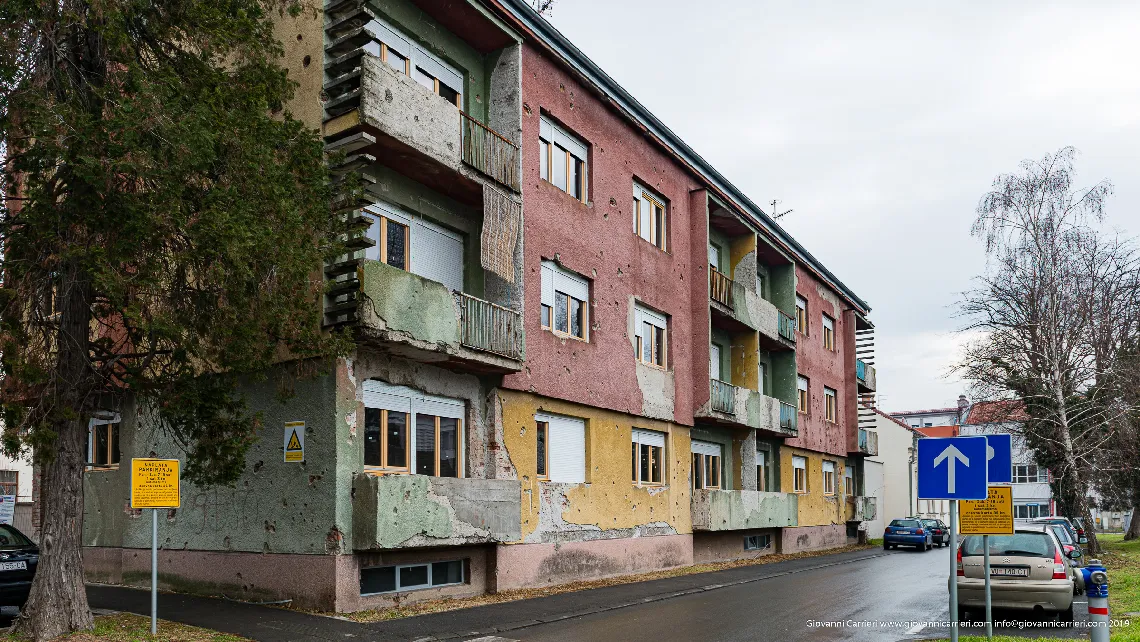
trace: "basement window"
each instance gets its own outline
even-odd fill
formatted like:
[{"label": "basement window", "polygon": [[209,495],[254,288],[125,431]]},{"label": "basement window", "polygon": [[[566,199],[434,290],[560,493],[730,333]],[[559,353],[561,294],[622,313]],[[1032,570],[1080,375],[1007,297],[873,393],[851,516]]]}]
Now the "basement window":
[{"label": "basement window", "polygon": [[771,544],[771,536],[766,534],[762,535],[753,535],[744,537],[744,550],[748,551],[759,550],[770,548]]},{"label": "basement window", "polygon": [[362,596],[404,591],[419,590],[464,583],[464,560],[452,560],[428,563],[362,568],[360,572],[360,592]]}]

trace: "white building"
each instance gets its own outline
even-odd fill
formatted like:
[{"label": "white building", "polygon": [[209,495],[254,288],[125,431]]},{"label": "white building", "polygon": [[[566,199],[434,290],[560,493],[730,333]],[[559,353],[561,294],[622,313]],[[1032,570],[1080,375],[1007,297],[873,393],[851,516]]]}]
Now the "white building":
[{"label": "white building", "polygon": [[17,495],[17,502],[32,502],[32,465],[29,456],[14,457],[0,454],[0,495]]},{"label": "white building", "polygon": [[911,428],[917,428],[958,425],[962,422],[962,418],[969,405],[965,395],[960,395],[958,401],[958,405],[955,407],[908,411],[890,413],[890,416],[901,421]]},{"label": "white building", "polygon": [[1023,519],[1055,515],[1055,504],[1051,489],[1049,472],[1045,467],[1037,465],[1031,452],[1020,433],[1021,422],[1025,419],[1023,405],[1016,401],[997,401],[993,402],[979,402],[969,406],[960,430],[961,436],[974,436],[992,434],[1012,434],[1013,492],[1014,518]]},{"label": "white building", "polygon": [[[915,515],[915,491],[913,469],[914,444],[917,439],[916,434],[909,427],[876,409],[874,419],[874,428],[878,435],[878,453],[864,459],[865,492],[877,498],[876,519],[868,524],[869,537],[881,537],[884,527],[892,520]],[[874,479],[882,480],[877,486],[872,483]]]}]

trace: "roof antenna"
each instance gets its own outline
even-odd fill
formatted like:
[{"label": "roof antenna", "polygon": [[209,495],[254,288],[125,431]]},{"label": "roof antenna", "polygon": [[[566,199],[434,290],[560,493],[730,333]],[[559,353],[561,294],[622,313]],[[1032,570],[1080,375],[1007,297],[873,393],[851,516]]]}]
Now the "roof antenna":
[{"label": "roof antenna", "polygon": [[777,209],[778,204],[783,201],[777,199],[773,199],[770,203],[772,207],[772,219],[777,220],[790,213],[795,210],[789,209],[783,212],[778,212]]}]

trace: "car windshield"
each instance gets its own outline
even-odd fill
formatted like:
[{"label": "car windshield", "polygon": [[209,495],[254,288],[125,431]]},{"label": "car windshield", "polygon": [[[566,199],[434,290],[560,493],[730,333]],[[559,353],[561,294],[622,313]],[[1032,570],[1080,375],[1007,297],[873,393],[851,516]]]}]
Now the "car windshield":
[{"label": "car windshield", "polygon": [[33,543],[25,536],[13,527],[4,524],[0,524],[0,549],[12,549],[33,546]]},{"label": "car windshield", "polygon": [[[1047,558],[1051,558],[1056,554],[1052,539],[1044,532],[1027,532],[1023,531],[1010,535],[990,535],[989,555],[1012,555]],[[980,556],[984,554],[982,536],[973,536],[966,536],[962,549],[964,556]]]},{"label": "car windshield", "polygon": [[890,526],[894,527],[913,528],[918,528],[921,526],[918,520],[895,519],[891,522]]}]

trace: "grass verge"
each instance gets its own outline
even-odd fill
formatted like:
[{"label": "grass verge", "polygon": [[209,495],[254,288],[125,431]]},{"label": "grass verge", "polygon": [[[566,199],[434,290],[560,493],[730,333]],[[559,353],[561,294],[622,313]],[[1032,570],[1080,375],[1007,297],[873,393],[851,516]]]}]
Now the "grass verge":
[{"label": "grass verge", "polygon": [[361,623],[377,622],[413,616],[546,596],[603,587],[710,572],[745,566],[760,565],[789,560],[861,550],[869,550],[876,547],[868,544],[792,554],[772,554],[757,558],[718,563],[693,565],[649,573],[622,576],[598,580],[576,582],[550,587],[519,589],[465,598],[447,598],[339,615]]},{"label": "grass verge", "polygon": [[[95,631],[76,633],[56,638],[56,642],[136,642],[140,641],[163,642],[252,642],[245,638],[172,622],[160,620],[158,624],[158,634],[152,637],[149,632],[150,622],[149,617],[124,613],[95,617]],[[10,634],[2,638],[8,640],[18,640],[22,639]]]}]

